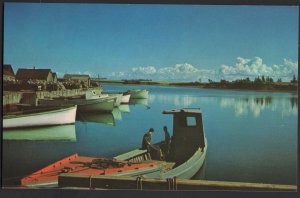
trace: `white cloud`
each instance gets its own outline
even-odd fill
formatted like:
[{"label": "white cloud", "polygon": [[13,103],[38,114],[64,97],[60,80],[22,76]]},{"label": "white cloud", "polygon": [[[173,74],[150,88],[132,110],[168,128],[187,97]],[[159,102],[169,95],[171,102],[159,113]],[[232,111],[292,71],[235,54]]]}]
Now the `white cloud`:
[{"label": "white cloud", "polygon": [[108,77],[115,79],[150,79],[155,80],[178,81],[198,81],[200,78],[203,82],[211,79],[217,81],[221,79],[232,80],[249,77],[253,79],[258,76],[262,76],[262,75],[271,77],[275,79],[280,78],[287,81],[291,80],[293,75],[297,75],[298,71],[298,61],[294,62],[288,59],[284,59],[283,63],[275,65],[270,66],[265,64],[261,57],[255,57],[251,59],[241,57],[237,57],[236,63],[232,65],[228,65],[224,64],[220,66],[218,70],[212,69],[201,69],[198,67],[188,63],[181,64],[177,64],[173,66],[162,67],[158,68],[154,66],[144,66],[134,67],[128,71],[116,72],[111,73]]},{"label": "white cloud", "polygon": [[292,60],[284,59],[282,64],[269,66],[263,63],[263,62],[262,58],[258,57],[254,57],[254,59],[245,59],[241,57],[237,57],[237,61],[234,65],[228,66],[230,65],[223,65],[221,66],[219,71],[221,79],[222,78],[232,80],[240,78],[261,76],[263,75],[275,78],[281,78],[286,80],[290,80],[293,75],[297,75],[298,71],[298,62],[293,62]]}]

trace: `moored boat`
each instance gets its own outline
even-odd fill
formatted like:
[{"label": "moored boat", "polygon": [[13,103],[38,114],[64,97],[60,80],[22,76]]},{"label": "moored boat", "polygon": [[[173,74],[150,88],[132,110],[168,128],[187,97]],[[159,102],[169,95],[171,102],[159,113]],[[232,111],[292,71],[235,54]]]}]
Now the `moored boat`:
[{"label": "moored boat", "polygon": [[78,111],[86,111],[93,112],[91,111],[98,112],[96,111],[108,112],[112,112],[113,109],[115,104],[116,97],[114,96],[100,96],[99,94],[95,93],[91,94],[91,92],[87,92],[85,96],[85,98],[77,97],[72,97],[64,98],[66,97],[50,98],[39,99],[38,101],[38,105],[41,106],[57,106],[76,105],[78,106]]},{"label": "moored boat", "polygon": [[122,93],[103,93],[103,95],[111,96],[116,97],[116,98],[114,106],[117,107],[121,104],[123,95]]},{"label": "moored boat", "polygon": [[[177,110],[164,111],[163,114],[173,114],[173,135],[170,147],[168,152],[166,152],[166,144],[164,141],[154,144],[161,149],[164,154],[165,161],[170,163],[174,162],[174,166],[169,171],[144,174],[143,177],[154,178],[174,178],[189,179],[195,175],[199,171],[203,164],[206,156],[207,148],[207,142],[204,131],[203,127],[202,116],[202,112],[198,109],[175,109]],[[120,160],[129,161],[129,162],[133,161],[141,163],[144,162],[143,155],[147,155],[150,153],[146,150],[142,150],[145,152],[136,153],[138,152],[135,152],[141,149],[136,149],[120,155],[113,158]],[[160,161],[161,160],[154,156],[152,160],[154,159]],[[121,173],[117,175],[123,175]]]},{"label": "moored boat", "polygon": [[105,94],[119,96],[121,96],[120,100],[119,105],[116,106],[119,106],[121,104],[128,104],[130,100],[131,95],[125,92],[102,92]]},{"label": "moored boat", "polygon": [[162,169],[162,163],[158,162],[150,161],[142,163],[135,163],[122,161],[113,159],[85,156],[79,156],[78,154],[74,154],[70,156],[58,161],[43,168],[25,177],[20,180],[20,184],[23,186],[34,187],[57,187],[58,183],[58,176],[62,173],[66,173],[80,175],[114,175],[118,173],[122,173],[127,176],[135,176],[142,175],[148,173],[155,172]]},{"label": "moored boat", "polygon": [[121,103],[124,104],[128,104],[130,100],[131,96],[130,94],[123,94],[122,97]]},{"label": "moored boat", "polygon": [[46,126],[57,125],[70,124],[75,123],[76,112],[77,106],[71,106],[69,105],[68,107],[64,107],[44,108],[35,108],[31,110],[27,110],[14,112],[10,112],[9,114],[4,115],[3,120],[3,128],[10,128],[27,127]]},{"label": "moored boat", "polygon": [[147,99],[149,96],[149,91],[145,89],[142,90],[138,89],[132,89],[134,90],[129,90],[126,92],[124,93],[126,94],[128,94],[132,95],[129,97],[132,99]]}]

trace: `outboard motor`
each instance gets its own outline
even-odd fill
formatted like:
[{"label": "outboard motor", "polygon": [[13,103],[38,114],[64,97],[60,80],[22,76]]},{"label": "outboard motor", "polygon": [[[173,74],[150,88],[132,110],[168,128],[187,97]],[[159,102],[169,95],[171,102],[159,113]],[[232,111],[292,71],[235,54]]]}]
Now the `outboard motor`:
[{"label": "outboard motor", "polygon": [[194,154],[197,149],[205,147],[204,132],[203,130],[202,113],[199,109],[194,108],[192,109],[179,109],[167,111],[164,111],[163,114],[173,114],[173,135],[171,149],[171,157],[174,162],[178,163],[182,163],[186,161]]}]

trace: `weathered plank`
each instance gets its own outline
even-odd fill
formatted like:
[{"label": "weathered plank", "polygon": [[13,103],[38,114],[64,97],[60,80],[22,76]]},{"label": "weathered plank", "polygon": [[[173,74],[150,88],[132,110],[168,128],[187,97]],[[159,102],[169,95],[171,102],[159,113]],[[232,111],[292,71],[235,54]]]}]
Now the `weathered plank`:
[{"label": "weathered plank", "polygon": [[80,188],[101,189],[133,189],[156,190],[218,190],[251,191],[296,191],[298,186],[292,185],[268,184],[255,183],[233,182],[219,181],[197,180],[175,179],[156,179],[135,177],[115,176],[85,176],[73,174],[62,174],[59,178],[58,183],[60,188],[65,188],[76,187]]}]

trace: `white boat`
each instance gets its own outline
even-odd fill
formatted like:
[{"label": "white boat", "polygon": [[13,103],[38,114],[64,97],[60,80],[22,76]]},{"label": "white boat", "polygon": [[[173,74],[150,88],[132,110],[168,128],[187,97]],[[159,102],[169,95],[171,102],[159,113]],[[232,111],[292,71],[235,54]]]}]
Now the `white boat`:
[{"label": "white boat", "polygon": [[[204,131],[203,127],[202,118],[202,112],[198,109],[178,109],[176,110],[164,111],[163,114],[173,114],[173,136],[170,151],[167,155],[165,154],[165,161],[157,158],[151,154],[151,160],[160,161],[164,161],[168,166],[168,171],[158,171],[147,174],[141,175],[146,178],[171,178],[190,179],[199,171],[203,164],[206,156],[207,148],[207,142]],[[132,162],[137,163],[141,163],[147,161],[149,158],[149,151],[140,149],[136,149],[114,157],[114,159],[119,160]],[[162,149],[163,153],[165,153],[166,144],[162,141],[154,144]],[[126,176],[126,173],[118,173],[114,176]]]},{"label": "white boat", "polygon": [[4,115],[3,120],[3,128],[11,128],[26,127],[45,126],[58,125],[75,123],[76,113],[77,107],[76,105],[74,106],[68,107],[50,108],[39,108],[31,110],[27,110],[15,112],[9,113],[11,114]]},{"label": "white boat", "polygon": [[142,90],[138,89],[132,89],[134,90],[129,90],[126,92],[125,93],[125,94],[129,94],[131,95],[131,99],[147,99],[149,96],[149,91],[145,89]]},{"label": "white boat", "polygon": [[3,140],[27,141],[65,141],[76,142],[75,124],[67,124],[67,125],[49,126],[38,127],[30,128],[25,128],[19,129],[21,128],[13,129],[7,129],[3,130]]},{"label": "white boat", "polygon": [[131,96],[130,94],[123,94],[122,97],[121,103],[124,104],[128,104],[130,100]]},{"label": "white boat", "polygon": [[38,105],[41,106],[60,106],[73,105],[77,105],[78,107],[78,111],[82,111],[97,112],[101,111],[104,112],[112,112],[113,109],[115,104],[116,98],[115,96],[101,96],[97,93],[95,93],[88,91],[85,96],[85,98],[76,97],[72,97],[64,98],[66,97],[53,98],[49,98],[39,99],[38,101]]},{"label": "white boat", "polygon": [[102,96],[111,96],[116,97],[116,98],[114,106],[117,107],[121,104],[123,96],[123,94],[121,93],[103,93]]}]

